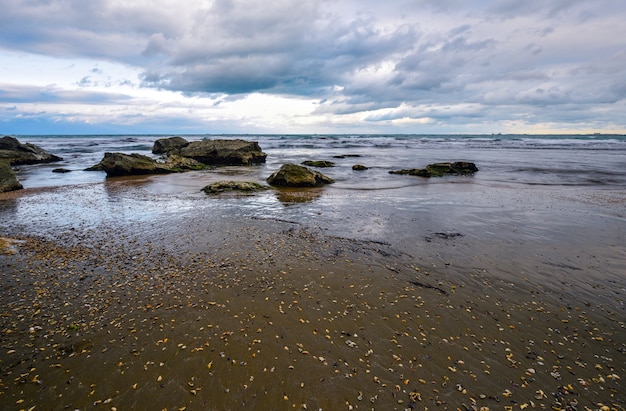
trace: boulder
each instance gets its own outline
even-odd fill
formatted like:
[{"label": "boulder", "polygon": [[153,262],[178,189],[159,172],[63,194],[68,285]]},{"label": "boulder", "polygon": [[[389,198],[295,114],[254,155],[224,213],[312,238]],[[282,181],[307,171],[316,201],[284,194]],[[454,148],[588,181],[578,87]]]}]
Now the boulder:
[{"label": "boulder", "polygon": [[294,187],[313,187],[332,183],[335,181],[319,172],[318,172],[303,166],[294,164],[284,164],[280,169],[272,174],[267,178],[267,182],[271,185],[277,186]]},{"label": "boulder", "polygon": [[193,159],[207,165],[248,165],[265,162],[267,155],[263,153],[258,143],[239,139],[233,140],[203,140],[191,142],[188,145],[171,150],[166,153],[169,155],[177,155]]},{"label": "boulder", "polygon": [[266,190],[271,187],[254,182],[238,181],[220,181],[206,186],[201,190],[207,194],[220,194],[220,193],[236,191],[243,192],[250,192]]},{"label": "boulder", "polygon": [[5,192],[18,190],[24,188],[18,180],[15,174],[10,165],[7,161],[0,161],[0,192]]},{"label": "boulder", "polygon": [[15,137],[7,136],[0,138],[0,160],[5,160],[10,165],[19,165],[43,163],[62,161],[62,158],[50,153],[38,146],[28,143],[21,144]]},{"label": "boulder", "polygon": [[176,172],[172,168],[149,157],[139,154],[134,154],[112,153],[106,152],[103,159],[99,164],[87,169],[87,171],[106,171],[107,177],[116,176],[138,175],[151,174],[162,174]]},{"label": "boulder", "polygon": [[192,159],[182,157],[175,155],[170,155],[165,162],[160,162],[147,156],[135,153],[131,154],[115,153],[105,153],[104,158],[97,164],[85,170],[88,171],[105,171],[108,177],[153,174],[161,174],[174,173],[192,170],[199,170],[207,168],[206,165]]},{"label": "boulder", "polygon": [[334,167],[335,165],[336,164],[330,161],[320,160],[308,160],[301,163],[304,164],[302,165],[308,166],[321,168]]},{"label": "boulder", "polygon": [[153,154],[165,154],[171,151],[185,147],[190,143],[183,138],[178,136],[174,137],[164,138],[156,140],[153,146],[152,151]]},{"label": "boulder", "polygon": [[447,175],[470,175],[478,171],[478,169],[474,163],[470,162],[444,162],[442,163],[437,163],[431,164],[422,169],[407,169],[392,171],[388,172],[391,174],[409,175],[423,177],[441,177]]}]

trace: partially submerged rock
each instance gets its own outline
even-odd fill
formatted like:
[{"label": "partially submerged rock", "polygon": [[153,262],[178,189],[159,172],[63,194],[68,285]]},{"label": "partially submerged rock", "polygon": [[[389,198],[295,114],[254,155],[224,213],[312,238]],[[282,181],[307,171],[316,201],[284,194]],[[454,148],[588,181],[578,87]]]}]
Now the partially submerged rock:
[{"label": "partially submerged rock", "polygon": [[189,144],[167,151],[166,155],[178,155],[184,157],[190,158],[207,165],[250,165],[265,162],[267,155],[261,149],[257,142],[248,141],[240,139],[232,140],[203,140],[191,142]]},{"label": "partially submerged rock", "polygon": [[156,140],[153,146],[152,151],[153,154],[165,154],[171,151],[185,147],[190,144],[187,140],[178,136],[173,137],[165,138]]},{"label": "partially submerged rock", "polygon": [[226,192],[243,192],[247,193],[265,190],[270,189],[270,187],[266,185],[260,184],[255,182],[239,181],[219,181],[206,186],[201,190],[207,194],[218,194]]},{"label": "partially submerged rock", "polygon": [[267,182],[271,185],[277,186],[294,187],[313,187],[333,183],[334,180],[318,172],[303,166],[294,164],[284,164],[280,169],[272,174],[267,178]]},{"label": "partially submerged rock", "polygon": [[22,165],[54,162],[63,160],[62,158],[50,153],[38,146],[30,143],[20,143],[16,138],[8,136],[0,138],[0,161],[4,160],[6,162],[10,165]]},{"label": "partially submerged rock", "polygon": [[370,168],[364,165],[358,164],[356,164],[352,166],[352,169],[356,171],[360,171],[367,170]]},{"label": "partially submerged rock", "polygon": [[99,164],[87,169],[87,171],[105,171],[108,177],[119,176],[154,174],[163,174],[175,172],[172,168],[149,157],[144,155],[133,153],[135,154],[112,153],[106,152],[103,159]]},{"label": "partially submerged rock", "polygon": [[85,170],[88,171],[106,171],[107,177],[155,174],[162,174],[182,172],[192,170],[198,170],[206,168],[207,166],[192,159],[180,157],[175,155],[169,156],[165,162],[160,162],[147,156],[135,153],[131,154],[117,153],[111,153],[107,152],[101,162]]},{"label": "partially submerged rock", "polygon": [[334,167],[335,165],[336,164],[330,161],[320,160],[309,160],[302,162],[303,165],[308,166],[322,168]]},{"label": "partially submerged rock", "polygon": [[406,169],[388,172],[391,174],[409,175],[423,177],[439,177],[447,175],[470,175],[478,171],[478,169],[474,163],[470,162],[445,162],[441,163],[430,164],[423,169]]},{"label": "partially submerged rock", "polygon": [[13,170],[8,162],[0,160],[0,192],[5,192],[19,190],[23,188],[22,184],[18,180]]}]

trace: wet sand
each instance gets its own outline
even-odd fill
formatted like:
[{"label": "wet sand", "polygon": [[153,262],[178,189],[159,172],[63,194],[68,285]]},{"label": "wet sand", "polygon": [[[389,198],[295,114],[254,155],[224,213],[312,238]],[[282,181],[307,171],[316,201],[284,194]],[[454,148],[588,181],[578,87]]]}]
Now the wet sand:
[{"label": "wet sand", "polygon": [[[386,220],[386,234],[367,232],[360,236],[328,225],[305,224],[292,217],[261,217],[221,208],[194,208],[153,218],[126,218],[120,214],[107,221],[84,216],[80,224],[71,224],[72,211],[52,217],[59,222],[50,229],[42,221],[25,221],[17,209],[29,207],[19,196],[0,201],[2,211],[20,218],[0,236],[22,240],[15,254],[0,255],[2,293],[0,299],[0,409],[118,409],[218,410],[255,409],[426,409],[471,410],[530,409],[625,410],[626,329],[624,258],[619,227],[590,228],[598,213],[557,235],[561,242],[529,241],[533,228],[507,213],[468,211],[473,216],[448,214],[445,224],[403,230]],[[112,207],[139,196],[133,184],[121,182],[106,188]],[[551,211],[553,216],[590,211],[580,197],[564,199],[572,208]],[[102,201],[69,191],[72,195],[101,209]],[[378,209],[360,212],[388,219],[392,211]],[[494,220],[473,231],[468,227],[481,219]],[[42,198],[69,195],[65,188]],[[144,207],[153,198],[143,192]],[[39,225],[37,230],[24,230],[28,224]],[[506,225],[508,235],[494,229]],[[593,242],[604,235],[608,243]],[[610,203],[601,209],[616,211]],[[565,241],[574,232],[580,237]]]}]

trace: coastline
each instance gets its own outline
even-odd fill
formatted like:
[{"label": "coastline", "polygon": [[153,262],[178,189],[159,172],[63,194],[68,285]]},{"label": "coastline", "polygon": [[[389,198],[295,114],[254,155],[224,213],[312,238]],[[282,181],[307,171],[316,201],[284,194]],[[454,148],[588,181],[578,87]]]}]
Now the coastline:
[{"label": "coastline", "polygon": [[395,204],[367,203],[362,194],[330,188],[305,205],[281,205],[273,194],[250,198],[206,199],[203,194],[161,195],[158,177],[28,192],[0,203],[0,213],[8,223],[2,235],[26,241],[15,255],[0,255],[4,288],[2,296],[1,402],[12,409],[28,409],[34,405],[88,409],[96,406],[123,409],[149,404],[171,409],[343,409],[469,408],[512,409],[563,407],[625,409],[623,382],[626,361],[624,260],[623,207],[619,191],[552,191],[548,189],[516,189],[470,184],[435,184],[428,187],[429,202],[413,202],[414,188],[396,189],[409,200]]}]

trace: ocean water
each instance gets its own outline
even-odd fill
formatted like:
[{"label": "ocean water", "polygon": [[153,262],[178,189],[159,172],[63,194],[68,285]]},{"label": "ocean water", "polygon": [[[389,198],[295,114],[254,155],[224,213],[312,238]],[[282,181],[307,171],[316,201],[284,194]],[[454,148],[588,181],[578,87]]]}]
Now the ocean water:
[{"label": "ocean water", "polygon": [[[59,187],[41,194],[29,195],[3,204],[6,212],[0,212],[0,221],[8,232],[44,234],[66,229],[119,225],[123,227],[166,219],[193,217],[206,213],[294,222],[308,229],[321,230],[331,235],[385,243],[414,255],[426,254],[444,260],[448,251],[467,264],[476,265],[475,244],[480,244],[493,263],[522,260],[531,267],[534,262],[568,266],[573,256],[587,255],[589,272],[621,278],[626,269],[626,135],[531,136],[527,135],[271,135],[183,136],[190,141],[206,138],[241,138],[258,142],[268,155],[266,164],[251,166],[231,166],[177,174],[108,179],[103,172],[83,171],[101,160],[105,152],[141,153],[150,156],[154,141],[165,136],[143,135],[94,136],[20,136],[18,140],[36,144],[65,159],[58,163],[19,167],[17,174],[25,188]],[[335,167],[317,169],[335,180],[334,184],[314,189],[275,189],[248,196],[206,196],[200,188],[219,180],[241,180],[262,182],[284,163],[300,163],[306,160],[327,160],[335,162]],[[431,163],[444,161],[473,161],[480,170],[473,175],[426,178],[388,174],[392,170],[423,167]],[[441,237],[455,239],[455,247],[440,248],[437,241]],[[73,172],[60,174],[51,172],[56,167],[68,168]],[[358,163],[370,168],[364,171],[353,171],[352,166]],[[547,246],[559,251],[553,255],[543,256]]]},{"label": "ocean water", "polygon": [[[475,162],[481,171],[474,178],[480,182],[486,182],[521,185],[626,187],[626,136],[621,135],[418,135],[199,135],[182,136],[190,141],[206,138],[240,138],[257,141],[268,155],[267,163],[255,169],[257,179],[263,179],[286,162],[299,163],[310,158],[336,161],[336,168],[326,170],[343,188],[364,189],[388,188],[398,184],[398,178],[387,174],[392,169],[423,167],[432,162],[465,160]],[[58,163],[32,166],[20,166],[18,176],[25,188],[43,187],[100,182],[105,180],[104,173],[82,171],[101,160],[105,152],[137,153],[150,155],[154,141],[165,136],[143,135],[79,136],[17,136],[20,141],[36,144],[65,159]],[[372,168],[365,173],[352,172],[351,166],[357,162]],[[62,174],[52,173],[51,170],[59,167],[70,169],[71,173]],[[334,157],[346,155],[341,160]]]}]

